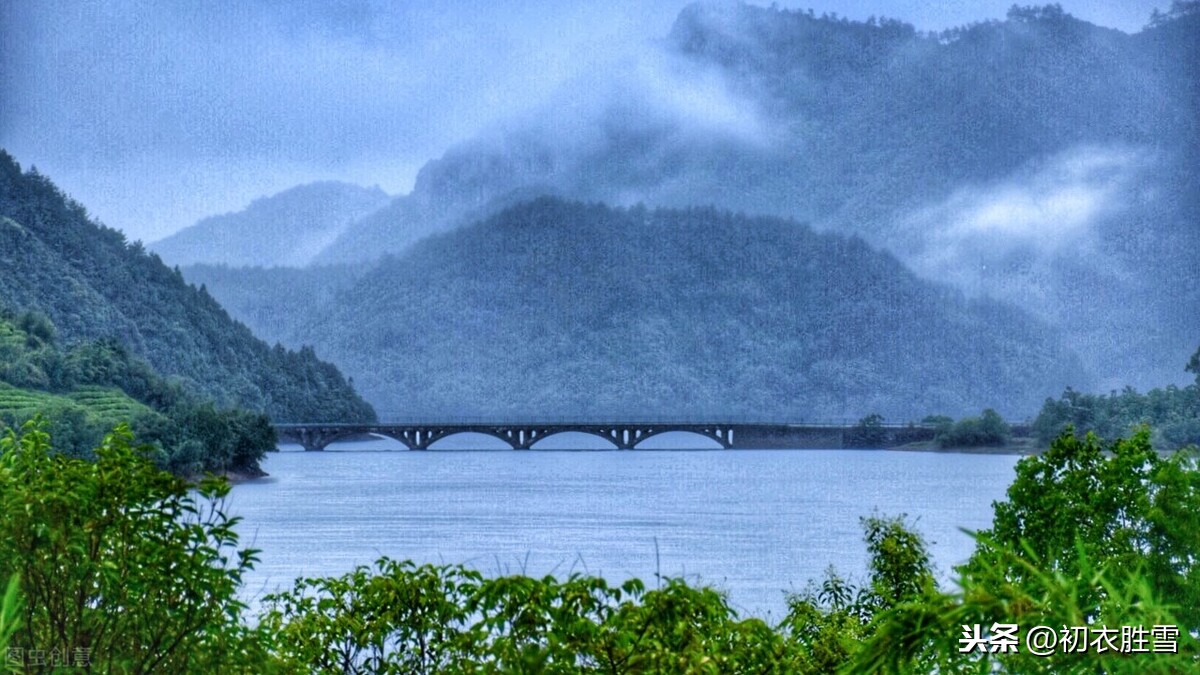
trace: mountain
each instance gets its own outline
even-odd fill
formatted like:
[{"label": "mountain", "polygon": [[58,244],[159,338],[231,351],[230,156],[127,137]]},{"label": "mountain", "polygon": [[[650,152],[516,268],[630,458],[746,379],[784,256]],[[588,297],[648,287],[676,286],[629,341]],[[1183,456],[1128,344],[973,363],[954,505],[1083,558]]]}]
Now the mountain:
[{"label": "mountain", "polygon": [[353,287],[374,265],[335,265],[315,266],[301,269],[287,267],[249,268],[220,265],[191,265],[180,269],[184,277],[190,282],[203,287],[227,310],[250,328],[255,335],[271,343],[293,344],[298,347],[310,342],[298,337],[295,330],[297,323],[314,310],[336,300],[338,293]]},{"label": "mountain", "polygon": [[172,376],[189,390],[204,394],[223,406],[236,405],[267,413],[274,420],[311,421],[361,421],[374,419],[374,411],[357,395],[334,365],[318,360],[310,347],[294,351],[268,346],[226,313],[204,288],[193,287],[138,242],[128,243],[120,232],[93,223],[82,206],[66,197],[51,181],[33,170],[25,173],[11,156],[0,150],[0,305],[14,311],[37,310],[50,317],[66,344],[111,337],[162,374]]},{"label": "mountain", "polygon": [[971,297],[1004,299],[1064,328],[1067,340],[1104,388],[1130,384],[1143,387],[1179,380],[1178,363],[1189,355],[1200,327],[1200,286],[1184,283],[1200,265],[1200,126],[1200,4],[1182,3],[1133,36],[1078,20],[1057,6],[1012,8],[1006,20],[982,22],[940,33],[922,33],[899,20],[854,21],[811,13],[730,3],[694,3],[680,13],[661,52],[647,52],[639,63],[572,82],[542,108],[454,147],[422,169],[411,193],[347,228],[315,261],[355,263],[402,251],[424,236],[467,224],[538,193],[624,205],[679,207],[704,205],[808,221],[819,229],[853,233],[890,252],[925,279],[949,282]]},{"label": "mountain", "polygon": [[178,265],[205,263],[245,266],[303,266],[333,241],[353,222],[385,206],[390,199],[378,186],[370,189],[340,182],[318,182],[292,188],[272,196],[257,199],[242,211],[205,218],[193,225],[150,245],[168,263]]},{"label": "mountain", "polygon": [[402,251],[424,237],[470,223],[528,199],[556,194],[557,190],[549,185],[520,185],[520,175],[504,170],[507,179],[513,182],[511,189],[497,190],[493,184],[488,192],[458,181],[464,177],[456,172],[452,182],[442,182],[437,188],[427,187],[435,178],[436,162],[421,169],[411,194],[397,197],[386,206],[348,225],[337,238],[311,259],[313,266],[355,265],[377,260],[380,256]]},{"label": "mountain", "polygon": [[[314,261],[344,264],[312,273],[258,272],[187,270],[190,279],[207,282],[238,316],[290,345],[315,343],[361,381],[363,363],[408,362],[407,345],[384,339],[364,347],[335,348],[332,333],[347,322],[378,321],[378,311],[409,312],[398,307],[373,307],[391,296],[395,266],[412,264],[408,253],[424,237],[461,228],[540,194],[611,203],[683,208],[702,204],[811,222],[817,230],[850,234],[890,253],[921,279],[950,285],[969,300],[1020,308],[1057,332],[1084,370],[1071,386],[1101,390],[1183,382],[1178,366],[1191,354],[1200,326],[1200,285],[1189,283],[1200,264],[1200,76],[1200,14],[1197,3],[1181,3],[1132,36],[1077,20],[1056,6],[1012,9],[1007,17],[930,35],[894,19],[862,22],[734,3],[697,3],[680,12],[662,51],[630,66],[571,83],[542,109],[454,147],[422,169],[412,192],[351,225]],[[340,289],[332,299],[300,304],[289,293],[290,287],[319,288]],[[402,400],[363,382],[370,396],[389,410]],[[368,262],[382,267],[374,274],[345,276],[345,269],[363,270]],[[343,363],[343,355],[372,348],[379,353]],[[353,317],[326,303],[356,308]],[[577,272],[563,268],[566,286]]]},{"label": "mountain", "polygon": [[[735,210],[792,217],[876,234],[900,208],[916,208],[952,194],[961,185],[1003,179],[1033,163],[1082,146],[1131,146],[1174,151],[1162,160],[1186,160],[1196,154],[1196,62],[1200,13],[1190,13],[1133,35],[1091,25],[1055,8],[1013,9],[1007,21],[990,21],[939,34],[924,34],[897,20],[859,22],[736,3],[696,3],[682,10],[666,40],[666,54],[651,52],[628,73],[600,74],[568,86],[539,111],[454,147],[422,169],[411,194],[398,201],[427,216],[442,217],[467,209],[485,212],[495,199],[503,209],[513,191],[554,193],[575,198],[672,206],[710,203]],[[322,261],[372,258],[400,250],[412,240],[401,209],[396,208],[393,232],[375,222],[354,226],[322,255]],[[374,238],[354,241],[357,230],[374,230]]]},{"label": "mountain", "polygon": [[309,313],[299,331],[350,373],[363,392],[387,416],[729,416],[793,420],[856,417],[875,410],[894,420],[917,419],[932,412],[960,414],[992,405],[1009,415],[1030,414],[1048,393],[1084,379],[1080,363],[1062,346],[1052,329],[1011,306],[988,300],[971,300],[948,288],[918,279],[890,254],[874,250],[860,239],[820,233],[791,220],[746,217],[712,209],[664,210],[618,209],[545,198],[515,206],[477,224],[424,239],[401,256],[388,259]]}]

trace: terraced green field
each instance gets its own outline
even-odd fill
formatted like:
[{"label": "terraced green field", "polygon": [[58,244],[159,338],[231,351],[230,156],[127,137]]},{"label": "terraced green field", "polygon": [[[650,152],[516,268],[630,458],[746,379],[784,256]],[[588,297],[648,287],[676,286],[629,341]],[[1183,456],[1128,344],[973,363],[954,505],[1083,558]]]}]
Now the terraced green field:
[{"label": "terraced green field", "polygon": [[94,386],[83,386],[63,396],[40,391],[17,388],[0,382],[0,423],[19,424],[39,413],[50,414],[54,411],[72,410],[81,412],[88,421],[112,425],[120,421],[127,421],[140,414],[153,413],[150,408],[132,399],[117,389]]},{"label": "terraced green field", "polygon": [[138,414],[151,413],[151,409],[145,405],[131,398],[118,389],[95,386],[81,386],[65,396],[82,406],[92,414],[104,420],[110,420],[129,419]]},{"label": "terraced green field", "polygon": [[0,414],[5,416],[9,413],[19,413],[29,410],[37,410],[56,403],[60,405],[64,402],[71,402],[66,398],[43,392],[16,388],[0,381]]}]

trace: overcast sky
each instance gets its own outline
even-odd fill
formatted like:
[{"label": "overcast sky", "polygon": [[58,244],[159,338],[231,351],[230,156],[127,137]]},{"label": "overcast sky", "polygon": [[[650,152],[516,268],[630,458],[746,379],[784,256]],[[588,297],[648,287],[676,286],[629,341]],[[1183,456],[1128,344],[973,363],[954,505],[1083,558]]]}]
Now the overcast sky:
[{"label": "overcast sky", "polygon": [[[207,215],[240,209],[253,198],[317,179],[341,179],[405,194],[422,164],[484,127],[534,106],[564,80],[609,68],[666,35],[683,2],[548,0],[520,2],[388,2],[384,0],[242,0],[235,2],[108,0],[0,0],[0,145],[27,167],[34,164],[106,224],[124,230],[131,239],[156,240]],[[940,29],[1004,15],[1013,0],[897,0],[890,2],[816,0],[778,5],[836,12],[858,20],[873,15],[901,18],[923,29]],[[1121,0],[1063,4],[1067,11],[1085,20],[1131,32],[1141,29],[1153,8],[1169,2]]]}]

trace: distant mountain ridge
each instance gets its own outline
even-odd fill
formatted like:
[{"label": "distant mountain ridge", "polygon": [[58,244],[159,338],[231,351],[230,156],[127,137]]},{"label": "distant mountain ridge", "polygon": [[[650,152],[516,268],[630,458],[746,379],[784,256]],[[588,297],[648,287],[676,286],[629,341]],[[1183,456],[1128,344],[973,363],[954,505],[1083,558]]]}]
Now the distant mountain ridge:
[{"label": "distant mountain ridge", "polygon": [[540,199],[516,205],[482,222],[423,240],[400,257],[389,259],[308,313],[296,332],[342,366],[380,410],[407,415],[554,416],[740,415],[786,420],[856,417],[876,410],[895,420],[916,419],[935,411],[961,414],[992,405],[1013,416],[1032,412],[1048,392],[1085,379],[1082,370],[1049,327],[1002,303],[968,300],[950,290],[916,278],[891,256],[871,249],[859,239],[819,233],[793,221],[739,216],[710,209],[650,211]]},{"label": "distant mountain ridge", "polygon": [[35,171],[23,172],[13,157],[0,150],[0,305],[13,311],[36,310],[49,316],[66,344],[112,337],[164,375],[173,376],[191,391],[202,393],[224,406],[235,405],[264,412],[276,421],[368,421],[376,418],[373,409],[357,395],[336,367],[318,360],[310,347],[291,352],[280,346],[271,347],[254,337],[246,326],[233,320],[205,290],[188,285],[178,272],[167,267],[138,242],[129,243],[120,232],[93,223],[82,206],[66,197],[52,182]]},{"label": "distant mountain ridge", "polygon": [[379,187],[365,188],[345,183],[328,181],[297,186],[269,197],[256,199],[242,211],[205,218],[193,225],[150,245],[168,264],[183,265],[202,263],[241,266],[304,266],[332,242],[353,222],[385,206],[390,198]]}]

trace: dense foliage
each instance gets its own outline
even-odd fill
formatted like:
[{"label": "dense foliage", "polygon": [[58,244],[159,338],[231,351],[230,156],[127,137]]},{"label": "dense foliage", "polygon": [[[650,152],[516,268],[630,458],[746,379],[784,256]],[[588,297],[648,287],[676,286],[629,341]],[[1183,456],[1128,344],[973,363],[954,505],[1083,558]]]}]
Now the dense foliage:
[{"label": "dense foliage", "polygon": [[[1131,437],[1105,445],[1092,436],[1081,439],[1069,433],[1058,438],[1043,455],[1020,460],[1015,481],[1008,491],[1008,501],[996,504],[992,529],[980,533],[980,546],[963,571],[970,585],[1000,595],[1008,585],[1020,585],[1030,592],[1039,591],[1037,574],[1052,572],[1075,578],[1082,576],[1084,566],[1107,570],[1110,574],[1140,572],[1158,597],[1178,604],[1178,618],[1189,626],[1200,626],[1200,486],[1200,470],[1194,450],[1163,458],[1151,448],[1148,430],[1142,429]],[[1081,596],[1080,602],[1099,602],[1099,596]],[[1039,566],[1036,574],[1031,573],[1028,560]],[[1011,555],[1013,549],[1022,552],[1024,561]]]},{"label": "dense foliage", "polygon": [[[958,569],[960,590],[952,593],[933,591],[882,614],[877,629],[850,660],[852,671],[935,672],[1048,672],[1171,673],[1195,671],[1200,654],[1196,636],[1200,628],[1200,520],[1200,470],[1195,449],[1163,459],[1152,450],[1145,430],[1105,447],[1093,437],[1082,440],[1069,433],[1055,440],[1045,455],[1021,459],[1007,500],[995,504],[994,527],[977,535],[978,547],[969,562]],[[1110,629],[1109,638],[1121,635],[1121,627],[1169,626],[1178,631],[1175,651],[1156,653],[1147,634],[1144,653],[1100,652],[1096,643],[1081,649],[1061,645],[1049,656],[1033,656],[1028,649],[1012,652],[959,654],[966,628],[979,623],[986,630],[994,623],[1018,623],[1022,641],[1033,626],[1047,626],[1059,632],[1079,625],[1091,631],[1084,641],[1091,644],[1099,630]]]},{"label": "dense foliage", "polygon": [[335,367],[317,359],[311,348],[292,351],[263,344],[243,325],[233,321],[203,288],[195,289],[137,242],[129,244],[120,232],[94,224],[83,207],[67,198],[53,183],[33,170],[23,173],[12,157],[0,150],[0,304],[18,310],[35,309],[51,317],[65,343],[112,338],[161,373],[182,379],[184,387],[211,397],[221,406],[239,406],[262,412],[279,421],[366,421],[374,418],[374,412],[354,392]]},{"label": "dense foliage", "polygon": [[1011,435],[1011,428],[996,411],[990,408],[982,411],[980,416],[964,417],[956,422],[950,417],[937,415],[926,417],[922,423],[935,427],[935,442],[939,447],[946,448],[996,447],[1007,445]]},{"label": "dense foliage", "polygon": [[114,340],[108,339],[63,346],[57,343],[55,326],[44,316],[30,311],[14,316],[0,311],[0,427],[16,428],[37,415],[45,415],[59,451],[86,458],[103,437],[118,422],[128,422],[141,439],[154,447],[157,463],[181,475],[230,470],[256,472],[263,453],[274,448],[276,436],[265,415],[238,409],[221,409],[177,383],[164,378]]},{"label": "dense foliage", "polygon": [[636,579],[614,587],[598,577],[573,576],[565,580],[513,576],[488,579],[461,566],[420,566],[383,559],[372,569],[361,567],[343,577],[299,580],[295,589],[268,598],[271,608],[262,620],[267,630],[279,636],[278,650],[298,671],[330,673],[379,673],[540,672],[544,673],[745,672],[787,659],[785,639],[759,619],[738,620],[721,595],[711,589],[693,588],[678,580],[664,580],[657,589],[648,589]]},{"label": "dense foliage", "polygon": [[[1041,324],[1006,304],[969,299],[912,275],[894,258],[857,239],[819,233],[793,221],[746,217],[709,209],[672,210],[626,209],[542,199],[516,206],[480,223],[423,241],[404,255],[368,272],[321,305],[305,308],[292,339],[311,341],[347,372],[380,410],[410,416],[426,414],[593,416],[742,416],[755,419],[846,419],[874,410],[891,419],[912,419],[932,409],[960,414],[1002,401],[1011,416],[1033,409],[1045,395],[1083,377],[1079,365]],[[210,269],[205,281],[244,316],[266,316],[278,327],[268,304],[220,283],[236,285],[236,275]],[[293,273],[267,270],[250,274],[256,286],[274,273],[294,285]]]},{"label": "dense foliage", "polygon": [[1086,394],[1068,388],[1058,400],[1047,399],[1034,423],[1034,430],[1040,442],[1047,443],[1069,426],[1081,433],[1094,433],[1105,439],[1115,439],[1128,434],[1139,425],[1148,425],[1154,430],[1152,439],[1155,446],[1163,450],[1173,450],[1189,445],[1200,445],[1200,347],[1187,363],[1187,370],[1196,376],[1195,383],[1182,387],[1172,385],[1140,394],[1131,387],[1105,395]]},{"label": "dense foliage", "polygon": [[0,577],[18,576],[23,602],[8,643],[19,651],[6,653],[6,664],[26,665],[25,672],[62,672],[62,665],[86,667],[96,672],[150,673],[251,672],[254,633],[241,622],[242,605],[236,597],[242,574],[254,561],[254,551],[236,548],[235,519],[227,518],[216,501],[229,490],[225,481],[208,481],[195,488],[154,466],[147,456],[151,449],[135,447],[127,427],[119,427],[95,449],[95,462],[73,458],[51,451],[50,438],[38,424],[29,424],[19,434],[10,430],[0,441]]},{"label": "dense foliage", "polygon": [[877,413],[872,413],[858,420],[854,426],[847,432],[844,441],[844,447],[868,449],[885,447],[887,443],[887,432],[884,426],[884,417]]},{"label": "dense foliage", "polygon": [[[939,589],[924,540],[901,518],[863,518],[869,561],[867,578],[858,584],[830,569],[824,580],[789,598],[789,614],[776,626],[735,614],[719,591],[661,578],[651,588],[636,579],[615,586],[590,576],[488,578],[461,566],[418,565],[386,559],[338,577],[299,579],[293,587],[266,598],[264,611],[252,627],[236,594],[243,574],[255,561],[256,551],[237,548],[236,519],[226,518],[219,502],[229,489],[223,481],[206,482],[194,493],[182,481],[156,469],[123,426],[104,439],[91,462],[52,452],[44,429],[35,422],[0,439],[0,578],[16,579],[0,606],[0,638],[23,660],[30,645],[49,644],[103,672],[311,672],[328,673],[541,672],[554,673],[1105,672],[1112,673],[1191,672],[1200,656],[1195,634],[1200,628],[1200,467],[1195,453],[1162,458],[1151,450],[1146,431],[1106,447],[1065,434],[1042,456],[1021,459],[1006,501],[997,503],[993,528],[979,534],[976,553],[959,571],[959,589]],[[1085,628],[1170,627],[1177,635],[1145,635],[1146,654],[1061,649],[1046,658],[1018,650],[960,650],[972,624],[1017,623],[1022,641],[1032,626]],[[50,671],[24,660],[27,672]]]}]

